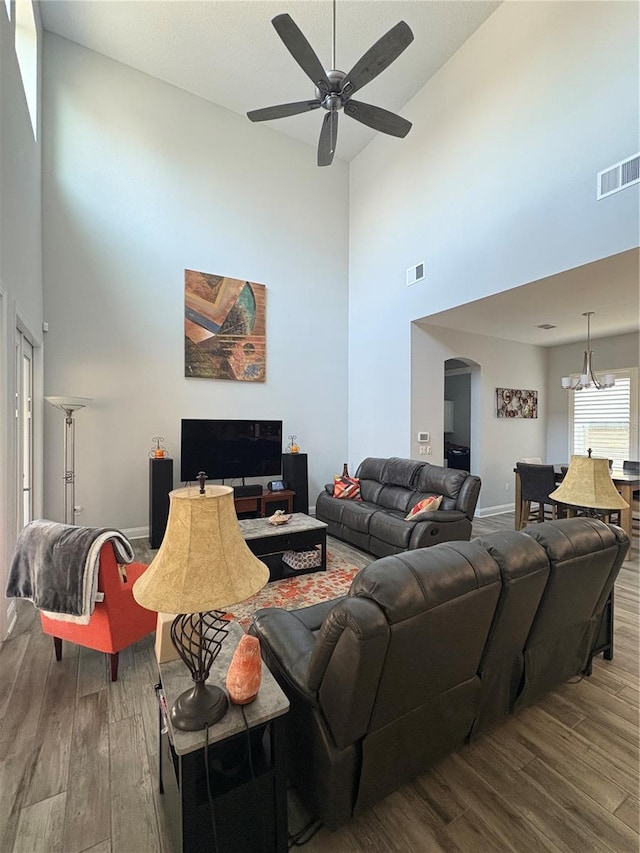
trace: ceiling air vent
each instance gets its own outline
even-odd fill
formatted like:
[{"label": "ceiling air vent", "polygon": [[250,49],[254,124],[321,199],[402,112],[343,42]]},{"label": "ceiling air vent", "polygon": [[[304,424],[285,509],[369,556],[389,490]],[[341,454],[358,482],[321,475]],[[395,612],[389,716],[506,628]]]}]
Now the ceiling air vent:
[{"label": "ceiling air vent", "polygon": [[640,153],[637,154],[599,172],[597,176],[597,198],[601,199],[636,183],[640,182]]},{"label": "ceiling air vent", "polygon": [[545,323],[536,326],[537,328],[545,330],[549,330],[552,329],[557,328],[557,326],[549,323]]},{"label": "ceiling air vent", "polygon": [[407,269],[406,274],[406,282],[407,286],[412,285],[425,278],[425,267],[424,262],[421,262]]}]

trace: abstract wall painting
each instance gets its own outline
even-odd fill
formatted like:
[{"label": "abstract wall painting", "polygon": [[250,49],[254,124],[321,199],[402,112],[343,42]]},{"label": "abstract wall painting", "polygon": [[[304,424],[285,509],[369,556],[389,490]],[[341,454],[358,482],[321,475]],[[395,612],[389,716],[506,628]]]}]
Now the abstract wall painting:
[{"label": "abstract wall painting", "polygon": [[193,377],[256,382],[265,382],[266,376],[266,285],[185,269],[185,377]]},{"label": "abstract wall painting", "polygon": [[534,390],[512,389],[496,388],[496,413],[498,418],[538,418],[538,392]]}]

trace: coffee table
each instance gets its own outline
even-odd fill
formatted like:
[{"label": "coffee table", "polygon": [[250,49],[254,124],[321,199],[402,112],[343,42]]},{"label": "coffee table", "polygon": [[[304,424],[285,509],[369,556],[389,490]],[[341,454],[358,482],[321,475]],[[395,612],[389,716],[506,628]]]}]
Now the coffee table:
[{"label": "coffee table", "polygon": [[[239,525],[249,549],[269,567],[271,581],[313,572],[326,571],[326,540],[327,524],[302,513],[294,513],[286,524],[274,525],[264,518],[240,520]],[[319,566],[297,570],[291,568],[282,561],[282,553],[291,550],[311,550],[320,547],[321,557]]]}]

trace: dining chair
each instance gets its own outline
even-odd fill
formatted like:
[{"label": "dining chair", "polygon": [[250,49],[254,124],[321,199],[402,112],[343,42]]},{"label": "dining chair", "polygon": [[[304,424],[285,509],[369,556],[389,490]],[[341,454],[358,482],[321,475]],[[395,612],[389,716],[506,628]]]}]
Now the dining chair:
[{"label": "dining chair", "polygon": [[[554,466],[541,464],[517,462],[516,467],[520,478],[521,490],[520,530],[533,520],[539,522],[545,521],[545,507],[550,506],[552,518],[562,517],[565,513],[565,506],[549,497],[550,493],[556,489]],[[532,518],[531,503],[537,504],[537,510]]]}]

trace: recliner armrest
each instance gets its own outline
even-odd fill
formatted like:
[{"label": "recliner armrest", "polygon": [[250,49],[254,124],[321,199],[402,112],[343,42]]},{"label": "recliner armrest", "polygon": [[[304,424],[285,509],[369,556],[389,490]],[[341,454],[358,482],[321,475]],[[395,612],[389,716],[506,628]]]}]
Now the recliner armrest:
[{"label": "recliner armrest", "polygon": [[348,596],[339,596],[339,597],[297,609],[293,613],[311,632],[318,632],[325,618],[335,605],[344,600]]},{"label": "recliner armrest", "polygon": [[414,522],[416,525],[427,521],[442,523],[450,523],[459,521],[468,517],[465,513],[459,510],[437,510],[426,513]]},{"label": "recliner armrest", "polygon": [[248,633],[259,638],[264,659],[277,681],[287,684],[301,699],[313,705],[317,705],[317,695],[308,688],[307,678],[309,663],[316,641],[315,635],[307,625],[292,612],[279,608],[265,608],[255,613]]}]

